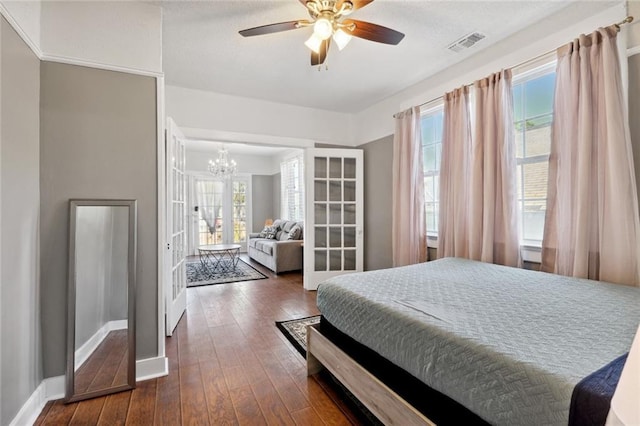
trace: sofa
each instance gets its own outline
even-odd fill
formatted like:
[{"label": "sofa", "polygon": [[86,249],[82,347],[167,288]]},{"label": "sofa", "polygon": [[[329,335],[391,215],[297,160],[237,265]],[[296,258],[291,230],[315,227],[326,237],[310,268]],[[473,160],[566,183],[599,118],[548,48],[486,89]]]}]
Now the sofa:
[{"label": "sofa", "polygon": [[248,240],[247,249],[249,257],[268,268],[277,274],[283,272],[301,270],[303,267],[303,249],[302,245],[303,231],[303,222],[280,220],[275,220],[272,226],[266,228],[260,233],[250,233]]}]

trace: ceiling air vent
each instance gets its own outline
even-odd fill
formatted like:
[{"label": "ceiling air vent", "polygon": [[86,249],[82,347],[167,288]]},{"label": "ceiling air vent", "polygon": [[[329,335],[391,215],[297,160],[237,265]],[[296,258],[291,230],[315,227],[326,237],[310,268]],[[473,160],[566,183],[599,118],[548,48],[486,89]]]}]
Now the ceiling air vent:
[{"label": "ceiling air vent", "polygon": [[448,49],[455,52],[459,52],[469,48],[479,41],[485,38],[484,34],[478,32],[474,32],[465,36],[448,46]]}]

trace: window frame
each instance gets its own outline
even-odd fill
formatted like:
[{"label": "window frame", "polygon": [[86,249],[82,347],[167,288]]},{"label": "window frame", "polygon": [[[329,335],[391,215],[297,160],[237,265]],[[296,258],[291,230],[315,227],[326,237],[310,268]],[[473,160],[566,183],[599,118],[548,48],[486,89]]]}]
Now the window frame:
[{"label": "window frame", "polygon": [[[440,113],[444,114],[444,98],[439,98],[422,107],[420,111],[420,118],[421,122],[426,117]],[[437,177],[439,183],[440,168],[427,171],[424,168],[424,150],[423,153],[423,178],[431,177],[435,179]],[[429,224],[425,224],[428,247],[432,247],[429,243],[429,241],[437,241],[438,231],[430,231],[426,228]],[[434,211],[439,215],[439,188],[438,190],[438,200],[436,201],[430,202],[425,199],[424,203],[425,205],[425,215],[426,213],[427,204],[434,204]],[[430,145],[437,146],[438,144],[442,145],[442,138],[429,144]],[[426,146],[423,142],[422,135],[421,136],[421,144],[423,151]],[[439,153],[442,154],[442,146]],[[444,124],[444,118],[443,120],[442,127]],[[436,218],[436,224],[437,222],[437,216]]]},{"label": "window frame", "polygon": [[[512,69],[512,86],[526,81],[534,79],[555,71],[557,62],[554,52],[550,52],[524,64]],[[518,225],[520,230],[521,236],[519,243],[523,261],[537,263],[541,263],[541,241],[523,239],[523,226],[520,221],[523,213],[520,209],[521,200],[518,199],[519,212]],[[442,96],[423,105],[420,112],[421,118],[435,111],[440,108],[444,108],[444,100]],[[549,155],[542,154],[536,156],[526,157],[519,160],[518,165],[523,164],[535,163],[542,161],[548,161]],[[438,236],[437,232],[427,232],[427,247],[438,249]],[[524,186],[524,181],[520,183]]]},{"label": "window frame", "polygon": [[[542,244],[542,240],[524,239],[524,204],[527,202],[545,200],[545,211],[548,197],[542,198],[525,198],[524,168],[520,170],[522,175],[517,178],[520,184],[520,192],[523,198],[518,198],[518,224],[520,236],[520,245],[524,260],[535,262],[540,262],[540,253]],[[555,74],[557,61],[556,57],[550,57],[546,56],[530,65],[529,69],[517,73],[512,80],[512,87],[547,75],[553,73]],[[520,158],[516,157],[516,161],[517,167],[529,164],[540,164],[549,161],[549,154],[542,154],[526,156],[526,128],[523,143],[523,157]],[[550,114],[540,114],[533,117],[525,118],[523,109],[523,116],[521,121],[543,117]],[[552,106],[551,115],[551,121],[549,126],[552,126],[554,113]],[[517,119],[514,115],[514,128]],[[531,258],[536,260],[530,260],[526,258]]]},{"label": "window frame", "polygon": [[[305,198],[304,159],[304,152],[290,154],[283,158],[280,163],[281,175],[281,186],[280,190],[281,194],[280,219],[303,221],[305,214]],[[300,213],[300,217],[290,217],[290,199],[295,204],[297,199],[297,209]],[[289,173],[294,173],[291,171],[293,162],[298,164],[298,176],[290,179]],[[297,180],[297,189],[288,188],[290,180]],[[285,169],[287,173],[285,176]]]}]

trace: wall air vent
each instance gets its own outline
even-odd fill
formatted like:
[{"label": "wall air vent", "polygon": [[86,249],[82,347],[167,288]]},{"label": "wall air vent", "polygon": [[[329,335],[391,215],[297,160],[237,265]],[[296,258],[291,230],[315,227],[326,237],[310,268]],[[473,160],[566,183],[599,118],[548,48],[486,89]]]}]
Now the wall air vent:
[{"label": "wall air vent", "polygon": [[478,32],[473,32],[465,36],[448,46],[448,49],[455,52],[459,52],[469,48],[479,41],[487,37],[483,34]]}]

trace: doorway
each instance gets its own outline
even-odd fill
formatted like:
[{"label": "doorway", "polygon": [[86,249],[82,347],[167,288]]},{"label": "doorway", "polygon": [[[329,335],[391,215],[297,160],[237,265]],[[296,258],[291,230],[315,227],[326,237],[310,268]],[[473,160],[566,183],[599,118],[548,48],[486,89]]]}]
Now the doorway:
[{"label": "doorway", "polygon": [[189,204],[190,218],[188,226],[189,237],[188,248],[189,254],[196,255],[198,246],[214,244],[241,244],[241,251],[246,251],[247,234],[251,220],[251,188],[249,176],[237,176],[227,179],[221,180],[198,174],[191,174],[189,178]]}]

